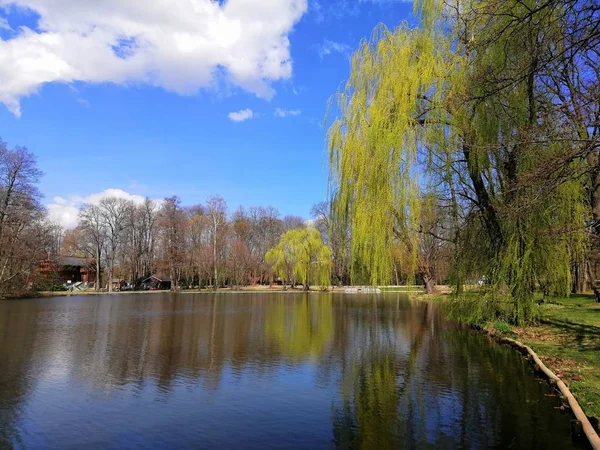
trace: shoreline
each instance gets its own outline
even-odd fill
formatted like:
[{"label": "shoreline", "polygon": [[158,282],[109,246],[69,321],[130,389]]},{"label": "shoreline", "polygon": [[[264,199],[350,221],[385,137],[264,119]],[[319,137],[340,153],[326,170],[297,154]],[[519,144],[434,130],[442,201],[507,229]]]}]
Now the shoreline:
[{"label": "shoreline", "polygon": [[[329,287],[326,291],[318,287],[312,287],[308,290],[276,287],[262,286],[247,286],[242,288],[219,288],[216,290],[208,288],[206,289],[186,289],[178,291],[164,290],[142,290],[136,291],[132,290],[116,291],[111,292],[105,291],[98,292],[93,290],[77,291],[43,291],[15,297],[0,298],[0,300],[10,301],[45,298],[92,295],[102,295],[163,294],[171,293],[176,294],[203,294],[226,293],[330,293],[357,294],[355,293],[344,292],[347,286],[341,287]],[[397,293],[408,294],[426,295],[417,290],[414,286],[408,286],[404,289],[400,286],[393,286],[392,288],[387,287],[379,294]]]},{"label": "shoreline", "polygon": [[574,423],[572,420],[572,432],[579,435],[578,437],[585,436],[593,450],[600,450],[600,437],[597,430],[599,421],[597,417],[587,415],[565,382],[551,370],[546,366],[538,354],[532,348],[518,340],[507,337],[496,331],[492,328],[484,328],[473,326],[471,328],[476,331],[489,336],[497,342],[501,344],[510,346],[519,352],[527,361],[532,362],[537,372],[541,373],[548,384],[556,389],[563,400],[567,401],[569,409],[575,418]]},{"label": "shoreline", "polygon": [[[568,402],[568,406],[580,425],[574,424],[573,432],[587,438],[593,449],[600,450],[600,439],[598,435],[600,427],[600,348],[600,315],[593,317],[596,312],[600,314],[600,304],[595,302],[593,295],[574,295],[568,298],[549,298],[541,307],[542,317],[539,324],[525,327],[515,327],[502,322],[489,323],[483,326],[464,324],[470,327],[473,331],[487,335],[498,343],[511,346],[528,360],[533,362],[537,371],[542,373],[549,384],[558,390],[559,395]],[[429,295],[423,294],[410,297],[421,300],[445,303],[448,299],[446,294]]]}]

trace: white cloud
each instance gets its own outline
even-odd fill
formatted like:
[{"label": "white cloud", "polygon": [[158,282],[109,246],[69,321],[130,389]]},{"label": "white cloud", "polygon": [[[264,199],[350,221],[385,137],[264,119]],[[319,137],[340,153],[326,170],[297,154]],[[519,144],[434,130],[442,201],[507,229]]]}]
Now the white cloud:
[{"label": "white cloud", "polygon": [[265,98],[274,96],[273,81],[290,78],[292,69],[288,36],[295,24],[307,10],[307,0],[229,0],[225,2],[208,0],[0,0],[0,8],[10,6],[36,12],[40,17],[36,29],[21,27],[16,35],[7,40],[0,40],[0,99],[15,115],[20,116],[20,98],[36,93],[44,83],[80,81],[90,83],[145,84],[156,86],[181,94],[192,94],[203,88],[215,88],[222,81]]},{"label": "white cloud", "polygon": [[349,55],[352,48],[348,45],[326,39],[324,39],[323,43],[316,48],[321,59],[322,58],[333,53],[340,53],[345,55]]},{"label": "white cloud", "polygon": [[9,30],[7,31],[12,31],[12,29],[6,19],[2,17],[0,17],[0,29]]},{"label": "white cloud", "polygon": [[[120,198],[132,201],[137,204],[144,203],[145,197],[139,195],[131,194],[121,189],[116,189],[110,188],[98,193],[94,193],[87,196],[72,195],[67,198],[59,197],[54,197],[52,202],[46,206],[48,213],[48,217],[51,222],[59,224],[65,228],[71,229],[77,226],[78,222],[78,215],[80,207],[85,204],[98,204],[102,198],[111,197]],[[161,200],[155,200],[158,204]]]},{"label": "white cloud", "polygon": [[235,122],[241,122],[253,118],[254,114],[252,110],[250,109],[244,109],[237,112],[232,112],[228,114],[229,119]]},{"label": "white cloud", "polygon": [[323,10],[323,6],[320,4],[318,0],[311,0],[309,6],[310,4],[310,11],[314,16],[316,21],[319,23],[323,22],[325,18],[325,14]]},{"label": "white cloud", "polygon": [[276,108],[274,114],[277,117],[284,118],[290,116],[297,116],[301,114],[301,110],[298,109],[290,110],[280,108]]},{"label": "white cloud", "polygon": [[49,220],[54,223],[58,224],[65,228],[71,229],[77,226],[79,209],[76,203],[70,200],[65,199],[61,197],[54,197],[52,202],[46,206]]}]

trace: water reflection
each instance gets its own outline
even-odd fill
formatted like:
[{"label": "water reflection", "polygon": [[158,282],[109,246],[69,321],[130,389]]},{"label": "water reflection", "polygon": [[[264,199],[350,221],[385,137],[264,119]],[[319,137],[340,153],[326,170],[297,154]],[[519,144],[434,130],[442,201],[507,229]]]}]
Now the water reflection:
[{"label": "water reflection", "polygon": [[573,445],[569,436],[569,417],[558,413],[545,385],[534,378],[529,367],[512,350],[497,346],[481,336],[455,327],[443,321],[435,305],[413,302],[401,297],[274,294],[156,295],[77,297],[0,303],[0,447],[99,446],[130,447],[266,447],[325,448],[567,448]]}]

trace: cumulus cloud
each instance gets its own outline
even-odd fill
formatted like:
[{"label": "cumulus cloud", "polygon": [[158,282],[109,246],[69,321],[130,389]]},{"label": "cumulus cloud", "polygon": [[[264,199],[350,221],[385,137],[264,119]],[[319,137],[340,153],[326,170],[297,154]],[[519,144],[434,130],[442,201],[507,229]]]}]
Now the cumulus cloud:
[{"label": "cumulus cloud", "polygon": [[350,46],[345,44],[326,39],[317,48],[318,53],[321,59],[322,58],[333,53],[339,53],[349,55],[351,48]]},{"label": "cumulus cloud", "polygon": [[229,119],[235,122],[241,122],[253,118],[254,114],[252,110],[250,109],[244,109],[237,112],[232,112],[228,114]]},{"label": "cumulus cloud", "polygon": [[20,98],[36,93],[44,83],[80,81],[90,83],[145,84],[160,87],[181,94],[192,94],[203,88],[215,87],[224,81],[263,98],[271,98],[274,93],[272,82],[291,77],[292,68],[288,35],[307,9],[307,0],[229,0],[225,2],[210,0],[0,0],[0,10],[9,6],[38,13],[39,19],[36,29],[22,27],[9,39],[0,41],[0,99],[15,115],[20,116]]},{"label": "cumulus cloud", "polygon": [[289,110],[288,109],[276,108],[274,114],[277,117],[284,118],[290,116],[297,116],[301,114],[301,110],[297,109]]},{"label": "cumulus cloud", "polygon": [[110,188],[98,193],[94,193],[87,196],[82,196],[74,195],[67,198],[59,197],[54,197],[52,202],[46,206],[49,220],[66,228],[71,229],[77,226],[79,209],[85,204],[93,204],[97,205],[102,198],[109,197],[121,198],[132,201],[137,204],[143,204],[145,197],[138,195],[129,193],[121,189],[114,189]]}]

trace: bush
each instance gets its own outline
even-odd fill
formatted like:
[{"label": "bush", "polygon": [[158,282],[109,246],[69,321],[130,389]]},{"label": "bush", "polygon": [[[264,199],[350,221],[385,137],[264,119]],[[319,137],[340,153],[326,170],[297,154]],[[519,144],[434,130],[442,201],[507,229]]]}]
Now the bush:
[{"label": "bush", "polygon": [[495,321],[493,324],[494,329],[501,334],[512,334],[512,329],[510,325],[505,322],[501,321]]},{"label": "bush", "polygon": [[491,323],[502,322],[506,325],[523,325],[537,322],[539,318],[539,307],[533,300],[529,301],[518,300],[508,295],[501,294],[493,291],[482,294],[468,293],[454,297],[454,299],[447,303],[445,308],[448,318],[455,321],[478,326],[484,326]]},{"label": "bush", "polygon": [[33,285],[32,290],[37,292],[44,291],[59,292],[63,291],[67,291],[67,289],[59,280],[55,279],[47,279],[41,278]]}]

